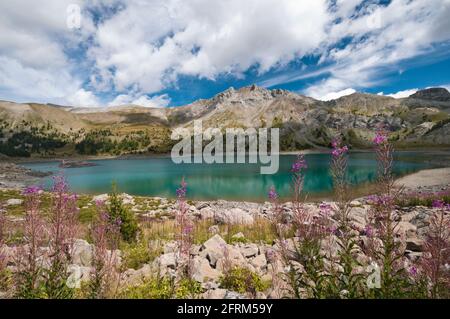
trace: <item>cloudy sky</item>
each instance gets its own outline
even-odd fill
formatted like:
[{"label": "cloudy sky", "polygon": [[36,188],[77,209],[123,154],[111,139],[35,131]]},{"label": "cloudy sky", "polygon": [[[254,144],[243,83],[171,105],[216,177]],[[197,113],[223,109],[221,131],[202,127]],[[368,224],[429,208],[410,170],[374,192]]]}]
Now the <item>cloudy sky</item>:
[{"label": "cloudy sky", "polygon": [[268,88],[282,88],[325,100],[360,91],[397,97],[408,96],[418,89],[433,86],[450,87],[450,0],[394,0],[390,1],[346,0],[135,0],[128,1],[108,0],[1,0],[0,5],[0,99],[21,102],[28,101],[80,106],[100,106],[133,103],[138,105],[159,107],[183,105],[200,98],[208,98],[231,86],[237,88],[255,83]]}]

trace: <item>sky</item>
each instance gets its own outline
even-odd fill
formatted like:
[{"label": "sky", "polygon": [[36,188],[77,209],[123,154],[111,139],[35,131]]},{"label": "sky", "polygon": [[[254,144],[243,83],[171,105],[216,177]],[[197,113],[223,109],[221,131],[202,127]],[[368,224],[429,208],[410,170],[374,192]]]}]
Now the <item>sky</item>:
[{"label": "sky", "polygon": [[450,0],[245,0],[132,0],[128,1],[110,0],[2,0],[0,4],[0,99],[18,102],[33,102],[90,107],[133,104],[151,107],[163,107],[184,105],[201,98],[209,98],[230,87],[238,88],[254,84],[271,89],[281,88],[323,100],[330,100],[357,91],[403,98],[422,88],[439,86],[450,89]]}]

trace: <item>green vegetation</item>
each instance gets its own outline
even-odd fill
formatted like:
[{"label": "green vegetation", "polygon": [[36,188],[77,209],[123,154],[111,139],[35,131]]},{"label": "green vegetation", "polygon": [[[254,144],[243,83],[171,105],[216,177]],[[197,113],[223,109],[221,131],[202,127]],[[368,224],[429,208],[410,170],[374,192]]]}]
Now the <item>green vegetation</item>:
[{"label": "green vegetation", "polygon": [[223,288],[241,293],[249,293],[253,295],[257,295],[255,293],[264,291],[270,287],[270,283],[263,281],[261,277],[256,273],[246,268],[237,266],[225,272],[223,276],[220,279],[220,284],[222,288]]},{"label": "green vegetation", "polygon": [[152,278],[140,285],[124,289],[120,294],[120,298],[131,299],[161,299],[184,298],[196,298],[202,291],[200,284],[194,281],[187,279],[183,279],[176,283],[168,277],[157,277],[156,278]]},{"label": "green vegetation", "polygon": [[119,221],[120,225],[120,232],[124,241],[131,242],[135,241],[139,228],[135,215],[122,203],[122,200],[119,196],[117,192],[117,187],[114,182],[112,185],[112,191],[109,195],[109,205],[107,205],[107,210],[109,217],[112,221]]},{"label": "green vegetation", "polygon": [[56,149],[63,147],[68,142],[70,138],[69,136],[58,131],[49,122],[47,125],[37,127],[26,121],[22,121],[18,127],[13,129],[8,127],[6,122],[2,121],[0,124],[0,138],[4,138],[4,142],[0,142],[0,153],[13,157],[28,157],[32,154],[48,155],[52,155]]}]

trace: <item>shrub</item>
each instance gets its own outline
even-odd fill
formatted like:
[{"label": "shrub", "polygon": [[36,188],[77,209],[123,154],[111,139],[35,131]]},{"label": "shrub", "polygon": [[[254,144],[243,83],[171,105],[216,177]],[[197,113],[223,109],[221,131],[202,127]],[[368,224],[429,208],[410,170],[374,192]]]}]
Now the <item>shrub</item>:
[{"label": "shrub", "polygon": [[270,284],[262,280],[260,276],[256,273],[246,268],[242,267],[235,266],[228,270],[224,274],[220,279],[220,286],[225,289],[227,289],[241,293],[248,293],[254,296],[256,295],[256,292],[260,292],[264,291],[269,288]]},{"label": "shrub", "polygon": [[44,252],[42,248],[44,244],[46,230],[44,221],[40,212],[40,206],[41,200],[40,196],[41,188],[32,186],[25,189],[23,193],[25,197],[25,212],[23,246],[19,246],[19,250],[16,257],[16,261],[17,268],[14,275],[15,296],[19,298],[40,298],[44,296],[41,277],[43,269],[42,264],[42,259]]},{"label": "shrub", "polygon": [[120,293],[120,297],[126,299],[166,299],[179,298],[177,299],[193,298],[197,297],[202,291],[200,283],[186,278],[181,280],[176,284],[173,279],[166,277],[161,277],[157,276],[148,280],[140,285],[126,288]]},{"label": "shrub", "polygon": [[123,259],[122,263],[125,268],[139,269],[145,264],[151,261],[151,253],[147,241],[141,241],[135,244],[128,244],[122,247]]},{"label": "shrub", "polygon": [[46,296],[51,299],[66,299],[73,297],[73,289],[69,288],[66,283],[70,275],[67,270],[71,260],[73,244],[73,240],[76,236],[78,230],[77,223],[78,219],[77,196],[69,193],[69,189],[64,177],[61,175],[54,178],[54,186],[52,192],[52,196],[50,212],[50,222],[48,226],[49,240],[49,250],[50,268],[43,270],[44,282],[44,288]]},{"label": "shrub", "polygon": [[114,182],[112,185],[112,191],[109,195],[109,204],[107,207],[107,212],[109,216],[112,220],[120,220],[120,232],[123,240],[130,242],[135,241],[139,229],[137,221],[133,212],[129,211],[124,205],[120,197],[117,192],[117,187]]},{"label": "shrub", "polygon": [[118,272],[117,265],[118,264],[117,257],[114,251],[118,248],[120,239],[120,221],[117,219],[112,219],[105,210],[104,206],[102,202],[97,202],[97,208],[99,211],[99,215],[91,230],[94,248],[93,263],[93,269],[87,289],[86,288],[87,297],[92,299],[107,298],[115,297],[115,292],[114,284],[119,285],[117,273]]}]

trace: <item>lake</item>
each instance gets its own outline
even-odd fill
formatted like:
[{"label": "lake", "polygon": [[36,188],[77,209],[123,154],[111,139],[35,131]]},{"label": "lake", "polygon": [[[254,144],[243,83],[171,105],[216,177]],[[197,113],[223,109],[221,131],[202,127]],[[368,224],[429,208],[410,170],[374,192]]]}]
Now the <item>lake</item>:
[{"label": "lake", "polygon": [[[23,165],[34,170],[58,172],[62,171],[68,180],[72,191],[80,193],[99,194],[110,191],[112,181],[117,181],[119,191],[134,195],[143,195],[173,198],[183,175],[188,185],[188,195],[190,199],[206,200],[217,199],[259,201],[265,200],[267,192],[270,186],[274,185],[281,196],[289,196],[291,178],[290,169],[295,157],[294,155],[280,155],[280,170],[275,175],[260,175],[260,164],[174,164],[169,157],[153,157],[126,159],[92,160],[98,166],[62,169],[58,167],[59,162],[50,162],[28,163]],[[313,197],[326,197],[332,191],[332,181],[329,172],[330,154],[309,154],[305,156],[308,166],[305,181],[305,191]],[[350,153],[348,169],[348,179],[356,190],[364,188],[376,179],[376,163],[374,153]],[[394,172],[396,176],[408,174],[426,168],[436,167],[429,162],[430,154],[418,152],[400,152],[395,155]],[[52,183],[52,177],[43,179],[43,186],[48,189]]]}]

